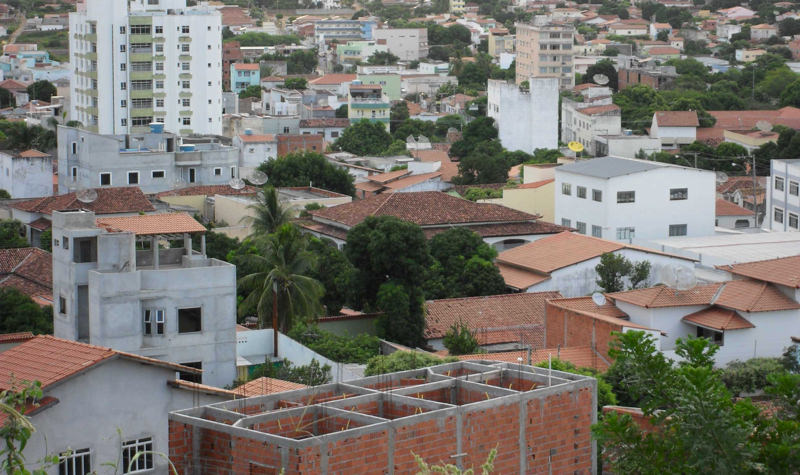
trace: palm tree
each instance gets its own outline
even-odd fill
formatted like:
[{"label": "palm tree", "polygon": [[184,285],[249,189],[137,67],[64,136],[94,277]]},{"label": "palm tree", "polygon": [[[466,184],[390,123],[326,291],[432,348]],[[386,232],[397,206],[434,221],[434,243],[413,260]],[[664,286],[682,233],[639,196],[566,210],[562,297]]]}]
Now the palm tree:
[{"label": "palm tree", "polygon": [[261,192],[257,193],[257,199],[256,203],[249,205],[247,209],[251,209],[255,212],[253,216],[246,216],[242,219],[252,225],[253,231],[250,237],[274,233],[284,224],[290,221],[292,217],[291,210],[280,202],[277,189],[271,186],[265,186]]},{"label": "palm tree", "polygon": [[292,223],[285,223],[274,234],[255,240],[260,249],[259,254],[246,255],[245,260],[258,270],[239,279],[239,286],[247,295],[240,305],[240,311],[255,307],[259,320],[260,327],[264,328],[272,315],[274,299],[277,295],[278,330],[285,332],[291,328],[293,320],[297,318],[305,318],[317,315],[322,311],[321,298],[325,292],[321,282],[307,276],[313,264],[313,256],[307,249],[307,239]]}]

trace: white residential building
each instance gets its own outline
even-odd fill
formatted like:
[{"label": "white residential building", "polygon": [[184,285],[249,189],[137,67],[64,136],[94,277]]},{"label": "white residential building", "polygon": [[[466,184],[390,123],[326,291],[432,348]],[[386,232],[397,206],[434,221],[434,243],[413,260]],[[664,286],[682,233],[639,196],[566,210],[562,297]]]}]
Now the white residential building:
[{"label": "white residential building", "polygon": [[28,198],[48,196],[53,195],[53,164],[51,156],[36,150],[27,150],[19,153],[9,152],[0,152],[0,189],[6,190],[13,198]]},{"label": "white residential building", "polygon": [[[53,212],[53,267],[54,333],[57,337],[90,343],[203,370],[201,383],[222,387],[230,385],[236,377],[236,271],[233,265],[205,256],[205,227],[184,213],[95,218],[94,211]],[[201,252],[192,250],[192,235],[200,234]],[[184,243],[181,247],[162,248],[164,239]]]},{"label": "white residential building", "polygon": [[697,136],[696,132],[699,125],[698,117],[696,111],[656,111],[653,116],[650,134],[651,137],[660,139],[663,146],[669,146],[677,149],[679,145],[691,144],[696,140]]},{"label": "white residential building", "polygon": [[[43,395],[35,409],[26,414],[36,429],[23,451],[29,469],[43,469],[47,475],[97,473],[169,473],[168,460],[155,454],[167,452],[169,440],[167,415],[173,411],[234,398],[236,392],[177,380],[176,374],[191,374],[195,369],[100,347],[43,335],[21,339],[0,353],[0,386],[3,390],[17,388],[20,380],[41,381]],[[58,463],[41,465],[44,455],[59,455]],[[135,453],[149,451],[150,455],[144,454],[133,460]],[[117,470],[108,467],[110,463],[117,464]],[[4,343],[13,335],[3,335]]]},{"label": "white residential building", "polygon": [[610,157],[603,157],[560,166],[555,169],[556,190],[555,205],[555,223],[576,228],[582,233],[617,241],[650,240],[674,236],[705,236],[714,234],[715,212],[715,173],[709,171],[650,161]]},{"label": "white residential building", "polygon": [[423,28],[385,28],[374,30],[374,39],[379,42],[384,41],[390,52],[404,61],[416,61],[428,57],[428,36],[427,29]]},{"label": "white residential building", "polygon": [[239,150],[241,167],[240,173],[245,176],[264,162],[277,158],[277,138],[272,134],[254,134],[251,129],[246,129],[244,134],[233,137],[233,145]]},{"label": "white residential building", "polygon": [[142,132],[153,122],[163,123],[166,130],[182,135],[197,134],[221,134],[222,99],[221,16],[217,10],[201,7],[187,8],[185,0],[87,0],[78,4],[78,11],[70,14],[70,54],[75,73],[70,86],[71,102],[70,119],[78,121],[90,130],[105,134],[118,134]]},{"label": "white residential building", "polygon": [[618,135],[622,133],[621,120],[621,109],[611,101],[612,90],[607,87],[588,87],[578,91],[584,96],[580,102],[563,96],[561,103],[561,142],[567,143],[575,141],[581,143],[587,153],[594,156],[602,154],[603,148],[596,138],[601,135]]},{"label": "white residential building", "polygon": [[499,132],[499,138],[504,147],[510,150],[520,150],[530,154],[537,148],[553,149],[558,147],[558,97],[559,82],[558,78],[530,77],[528,90],[521,90],[519,86],[502,80],[488,80],[487,116],[494,118]]},{"label": "white residential building", "polygon": [[765,227],[774,231],[798,231],[800,227],[799,219],[800,213],[800,159],[771,160],[771,177],[768,192],[768,215],[764,222]]}]

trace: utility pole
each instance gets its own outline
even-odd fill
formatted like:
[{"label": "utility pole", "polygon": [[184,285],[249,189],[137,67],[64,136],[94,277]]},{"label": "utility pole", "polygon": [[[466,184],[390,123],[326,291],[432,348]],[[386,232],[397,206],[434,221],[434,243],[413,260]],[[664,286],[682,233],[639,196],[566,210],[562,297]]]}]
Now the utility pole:
[{"label": "utility pole", "polygon": [[278,321],[277,300],[278,296],[277,291],[277,282],[273,282],[273,310],[272,315],[273,337],[274,357],[278,359]]},{"label": "utility pole", "polygon": [[753,202],[754,223],[754,227],[759,227],[758,218],[757,187],[756,164],[755,154],[752,157],[752,168]]}]

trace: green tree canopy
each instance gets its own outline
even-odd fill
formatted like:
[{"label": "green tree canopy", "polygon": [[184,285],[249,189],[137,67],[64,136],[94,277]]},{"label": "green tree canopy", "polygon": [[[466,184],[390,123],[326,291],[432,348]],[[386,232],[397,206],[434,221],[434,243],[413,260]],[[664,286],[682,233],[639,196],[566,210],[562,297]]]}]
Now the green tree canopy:
[{"label": "green tree canopy", "polygon": [[252,204],[248,205],[248,209],[253,211],[253,215],[243,217],[242,220],[248,222],[252,227],[252,236],[264,235],[273,233],[286,223],[290,221],[292,217],[292,213],[288,206],[280,201],[277,189],[273,186],[269,185],[265,185],[260,192],[256,194],[256,201]]},{"label": "green tree canopy", "polygon": [[29,297],[13,287],[1,287],[0,292],[0,333],[10,333],[28,331],[38,334],[51,334],[53,330],[53,320],[52,307],[41,307]]},{"label": "green tree canopy", "polygon": [[241,99],[253,97],[261,99],[262,89],[260,85],[251,85],[239,92],[239,98]]},{"label": "green tree canopy", "polygon": [[511,165],[507,159],[501,146],[497,140],[478,142],[471,151],[459,161],[458,166],[459,174],[453,178],[454,183],[463,184],[474,184],[503,183],[507,181],[509,172]]},{"label": "green tree canopy", "polygon": [[391,106],[390,113],[390,132],[394,134],[399,125],[410,117],[408,107],[405,101],[399,101]]},{"label": "green tree canopy", "polygon": [[0,249],[17,248],[29,247],[27,240],[23,237],[25,234],[25,230],[23,225],[20,221],[14,220],[0,220]]},{"label": "green tree canopy", "polygon": [[46,152],[56,147],[57,140],[55,132],[38,125],[29,127],[23,122],[13,122],[0,120],[0,149],[15,150],[22,150],[34,149]]},{"label": "green tree canopy", "polygon": [[645,283],[649,277],[651,265],[648,261],[642,261],[634,263],[621,254],[610,253],[606,253],[601,256],[600,262],[595,268],[598,277],[596,281],[597,285],[605,292],[616,292],[624,290],[626,281],[630,284],[629,288],[634,289]]},{"label": "green tree canopy", "polygon": [[365,376],[371,376],[428,367],[455,361],[458,361],[457,358],[441,358],[429,353],[413,351],[398,351],[386,356],[381,355],[373,358],[368,362],[365,372]]},{"label": "green tree canopy", "polygon": [[325,292],[322,301],[328,315],[338,315],[342,308],[348,300],[350,291],[350,282],[355,271],[354,267],[343,253],[333,243],[324,241],[315,237],[309,237],[309,251],[314,255],[315,261],[309,275],[320,282],[324,286]]},{"label": "green tree canopy", "polygon": [[302,90],[307,89],[307,80],[304,78],[286,78],[283,86],[289,89]]},{"label": "green tree canopy", "polygon": [[297,152],[275,159],[266,161],[260,165],[259,169],[267,174],[270,186],[277,187],[307,186],[310,184],[315,187],[352,196],[355,192],[352,176],[343,168],[333,165],[322,154],[311,152]]},{"label": "green tree canopy", "polygon": [[582,78],[582,83],[594,83],[594,76],[600,74],[604,75],[608,78],[609,82],[607,83],[608,87],[615,91],[618,89],[618,75],[614,66],[614,63],[610,60],[604,59],[588,67],[586,73]]},{"label": "green tree canopy", "polygon": [[450,355],[468,355],[480,352],[480,346],[474,334],[465,323],[459,322],[452,325],[448,330],[443,339],[443,343]]},{"label": "green tree canopy", "polygon": [[340,137],[334,142],[333,147],[335,149],[349,152],[359,156],[378,155],[382,154],[389,146],[393,141],[392,136],[387,132],[383,123],[377,122],[371,122],[366,119],[362,119],[346,128]]},{"label": "green tree canopy", "polygon": [[505,293],[506,289],[504,280],[500,274],[498,269],[492,262],[497,254],[496,250],[484,242],[478,234],[463,227],[454,227],[433,237],[430,241],[430,248],[433,261],[425,288],[427,299],[434,299],[493,295]]},{"label": "green tree canopy", "polygon": [[15,98],[13,94],[9,90],[4,88],[0,88],[0,108],[12,107],[16,105]]},{"label": "green tree canopy", "polygon": [[367,63],[371,65],[394,65],[399,61],[399,57],[398,57],[390,52],[375,51],[367,60]]},{"label": "green tree canopy", "polygon": [[57,87],[47,80],[39,80],[31,84],[27,87],[27,91],[30,100],[40,100],[49,102],[52,96],[57,95]]}]

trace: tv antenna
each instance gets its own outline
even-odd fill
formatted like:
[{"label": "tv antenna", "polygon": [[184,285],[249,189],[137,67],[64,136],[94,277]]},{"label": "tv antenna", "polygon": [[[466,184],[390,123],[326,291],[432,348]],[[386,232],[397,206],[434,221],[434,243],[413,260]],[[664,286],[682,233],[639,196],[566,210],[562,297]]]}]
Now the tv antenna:
[{"label": "tv antenna", "polygon": [[595,74],[592,78],[595,83],[599,85],[605,85],[609,83],[610,81],[609,77],[604,74],[600,73],[599,74]]},{"label": "tv antenna", "polygon": [[591,297],[594,303],[598,306],[602,306],[606,304],[606,298],[602,293],[598,292],[594,292]]},{"label": "tv antenna", "polygon": [[259,170],[255,170],[247,176],[246,180],[255,185],[262,185],[266,183],[268,178],[266,174]]},{"label": "tv antenna", "polygon": [[94,189],[89,188],[83,189],[76,192],[76,199],[81,202],[86,204],[94,202],[98,196],[97,192]]}]

